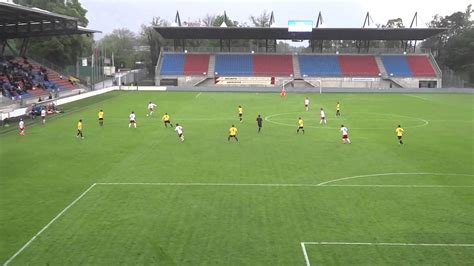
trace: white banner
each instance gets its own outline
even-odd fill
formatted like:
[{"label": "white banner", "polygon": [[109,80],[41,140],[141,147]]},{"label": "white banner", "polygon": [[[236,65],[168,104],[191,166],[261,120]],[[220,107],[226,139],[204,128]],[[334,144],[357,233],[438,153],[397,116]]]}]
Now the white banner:
[{"label": "white banner", "polygon": [[82,58],[82,66],[87,66],[88,65],[87,60],[87,58]]}]

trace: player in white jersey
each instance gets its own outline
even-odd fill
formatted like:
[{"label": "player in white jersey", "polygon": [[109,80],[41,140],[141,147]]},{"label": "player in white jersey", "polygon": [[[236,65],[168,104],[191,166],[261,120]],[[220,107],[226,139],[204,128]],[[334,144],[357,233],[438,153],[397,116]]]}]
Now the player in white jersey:
[{"label": "player in white jersey", "polygon": [[46,120],[46,109],[44,108],[42,108],[41,111],[42,124],[45,124]]},{"label": "player in white jersey", "polygon": [[184,131],[183,127],[178,124],[176,124],[175,131],[177,132],[178,136],[182,142],[183,140],[184,142]]},{"label": "player in white jersey", "polygon": [[133,110],[129,116],[129,129],[133,123],[134,128],[137,128],[136,117],[135,112],[134,114]]},{"label": "player in white jersey", "polygon": [[20,119],[19,126],[20,135],[24,136],[25,134],[25,124],[23,120],[24,119]]},{"label": "player in white jersey", "polygon": [[324,121],[324,124],[328,123],[326,121],[326,116],[324,111],[323,108],[321,108],[320,113],[320,123],[321,125]]},{"label": "player in white jersey", "polygon": [[348,131],[347,127],[346,127],[343,125],[341,125],[340,131],[342,134],[342,143],[344,144],[348,143],[350,144],[351,142],[348,136]]},{"label": "player in white jersey", "polygon": [[150,101],[148,105],[149,114],[147,114],[147,116],[151,116],[155,110],[155,109],[157,106],[156,104]]},{"label": "player in white jersey", "polygon": [[308,111],[309,111],[310,100],[309,100],[307,96],[304,101],[305,110]]}]

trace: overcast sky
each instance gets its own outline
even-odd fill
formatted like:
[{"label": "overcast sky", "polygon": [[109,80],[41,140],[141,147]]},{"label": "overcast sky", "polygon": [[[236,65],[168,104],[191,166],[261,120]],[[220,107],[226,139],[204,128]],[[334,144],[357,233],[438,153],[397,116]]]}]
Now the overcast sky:
[{"label": "overcast sky", "polygon": [[[142,24],[149,24],[153,17],[162,17],[172,22],[177,10],[179,10],[182,21],[192,21],[203,17],[207,14],[222,14],[225,9],[229,18],[240,22],[249,21],[249,15],[258,15],[265,10],[274,12],[277,26],[286,26],[289,19],[309,19],[315,21],[320,10],[327,27],[361,27],[368,10],[375,23],[385,24],[389,19],[402,18],[405,25],[409,25],[415,12],[418,11],[420,25],[430,22],[434,14],[447,15],[457,11],[464,11],[471,0],[395,0],[390,1],[382,0],[339,0],[334,1],[326,0],[205,0],[198,1],[180,0],[81,0],[82,5],[88,10],[89,28],[101,31],[106,34],[117,28],[127,28],[138,33]],[[96,39],[102,36],[97,34]]]}]

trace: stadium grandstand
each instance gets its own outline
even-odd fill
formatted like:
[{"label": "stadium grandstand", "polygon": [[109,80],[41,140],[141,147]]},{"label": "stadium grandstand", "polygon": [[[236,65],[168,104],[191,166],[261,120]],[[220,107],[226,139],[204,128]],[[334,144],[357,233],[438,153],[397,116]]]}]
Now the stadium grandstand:
[{"label": "stadium grandstand", "polygon": [[[80,26],[77,18],[58,14],[32,7],[28,7],[9,2],[0,2],[0,88],[2,96],[6,99],[28,101],[28,99],[35,101],[40,97],[57,97],[60,95],[68,95],[72,93],[76,93],[81,89],[78,85],[79,80],[73,76],[63,75],[56,70],[41,64],[32,59],[27,57],[28,46],[35,38],[41,37],[85,34],[89,35],[98,32]],[[13,48],[8,42],[15,39],[21,40],[18,51]]]},{"label": "stadium grandstand", "polygon": [[[186,27],[181,25],[178,12],[174,26],[156,26],[155,30],[164,38],[172,41],[173,45],[162,48],[162,52],[156,66],[156,76],[155,80],[157,85],[201,86],[276,86],[290,82],[295,86],[304,87],[315,87],[318,81],[324,87],[347,88],[441,88],[442,73],[430,51],[416,48],[416,41],[420,41],[441,33],[446,29],[438,28],[321,28],[317,26],[302,31],[284,27],[273,27],[270,22],[269,27],[228,27],[224,24],[220,27]],[[310,53],[289,53],[276,50],[278,40],[291,41],[309,41],[311,49]],[[323,43],[330,41],[351,41],[357,44],[358,49],[323,49]],[[259,50],[231,46],[234,40],[253,40],[265,43],[265,47]],[[403,49],[383,49],[370,46],[377,41],[400,41],[403,45]],[[218,41],[219,45],[208,49],[201,47],[197,48],[186,44],[190,41],[199,39]],[[415,45],[409,46],[414,40]]]}]

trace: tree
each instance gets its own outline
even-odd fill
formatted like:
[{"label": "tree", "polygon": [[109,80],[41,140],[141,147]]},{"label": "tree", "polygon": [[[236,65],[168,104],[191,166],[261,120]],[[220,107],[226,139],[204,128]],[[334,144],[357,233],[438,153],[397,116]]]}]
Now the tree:
[{"label": "tree", "polygon": [[216,15],[212,14],[213,15],[209,14],[207,14],[202,18],[202,22],[204,26],[208,27],[212,27],[214,24],[216,17]]},{"label": "tree", "polygon": [[[213,26],[218,27],[220,27],[222,24],[224,20],[224,15],[217,15],[215,18],[213,25]],[[239,23],[238,21],[233,21],[227,17],[226,18],[226,25],[229,27],[236,27],[240,24]]]},{"label": "tree", "polygon": [[111,53],[114,53],[115,64],[120,67],[133,68],[135,64],[137,57],[138,52],[136,48],[141,44],[135,33],[134,33],[128,29],[123,28],[113,30],[112,33],[105,36],[98,42],[99,47]]},{"label": "tree", "polygon": [[170,23],[162,18],[158,17],[154,17],[150,25],[142,25],[140,34],[141,38],[147,42],[150,47],[150,56],[146,60],[146,65],[150,73],[154,73],[157,62],[160,55],[161,49],[164,46],[172,44],[163,38],[154,28],[156,26],[169,26]]},{"label": "tree", "polygon": [[[75,64],[77,59],[85,55],[89,55],[92,50],[92,46],[93,40],[87,36],[79,35],[72,35],[70,36],[63,36],[49,37],[35,38],[35,41],[30,44],[28,51],[28,55],[45,59],[62,67]],[[86,16],[87,12],[82,6],[78,0],[57,1],[41,0],[15,0],[15,4],[25,5],[42,9],[52,12],[77,18],[80,26],[86,27],[88,23]]]},{"label": "tree", "polygon": [[253,15],[250,16],[250,20],[251,20],[254,26],[259,27],[270,27],[270,16],[272,15],[265,10],[261,14],[257,16]]},{"label": "tree", "polygon": [[470,19],[473,12],[472,5],[468,5],[464,12],[456,12],[450,15],[443,17],[439,15],[435,15],[429,25],[429,27],[436,28],[448,28],[445,32],[432,37],[426,40],[422,43],[422,47],[431,49],[437,61],[440,65],[442,67],[446,66],[454,70],[464,77],[469,79],[471,83],[474,83],[474,55],[474,36],[473,21]]}]

